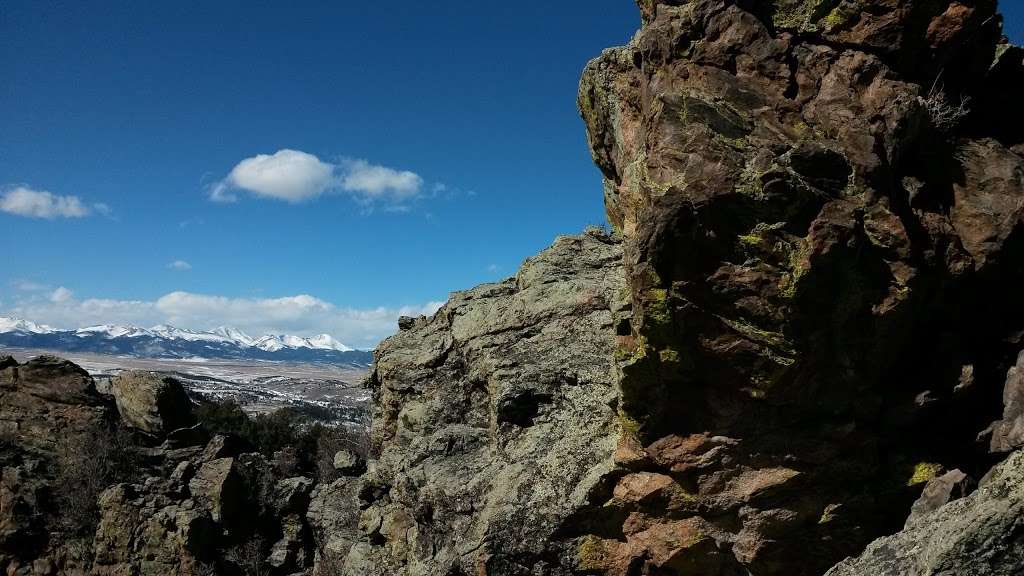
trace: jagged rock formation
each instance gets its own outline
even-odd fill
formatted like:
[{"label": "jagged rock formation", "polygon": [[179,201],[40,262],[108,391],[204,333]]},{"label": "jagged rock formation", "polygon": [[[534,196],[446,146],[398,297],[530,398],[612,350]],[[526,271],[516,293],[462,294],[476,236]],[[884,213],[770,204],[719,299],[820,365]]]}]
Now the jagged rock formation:
[{"label": "jagged rock formation", "polygon": [[552,247],[527,261],[513,278],[455,294],[433,318],[404,322],[405,329],[380,345],[370,383],[376,395],[372,437],[380,455],[363,478],[358,532],[330,547],[338,550],[356,540],[344,561],[344,573],[365,575],[504,574],[565,574],[563,555],[575,554],[560,531],[571,516],[585,504],[611,468],[617,430],[614,410],[616,395],[612,373],[614,338],[613,312],[624,305],[626,297],[620,246],[598,230],[580,236],[559,238]]},{"label": "jagged rock formation", "polygon": [[607,51],[587,67],[578,96],[595,160],[605,175],[607,217],[624,238],[625,270],[632,297],[633,319],[620,344],[621,413],[627,426],[617,459],[619,483],[594,509],[602,521],[582,527],[581,560],[589,571],[613,574],[817,574],[877,536],[898,530],[921,484],[944,467],[979,474],[992,462],[975,436],[999,416],[1005,373],[1020,351],[1024,304],[1018,294],[1024,275],[1024,180],[1022,110],[1005,95],[1022,96],[1022,52],[1002,41],[994,2],[885,0],[667,1],[640,1],[644,26],[628,46]]},{"label": "jagged rock formation", "polygon": [[[9,575],[30,576],[93,574],[98,576],[220,574],[251,573],[282,575],[311,570],[314,559],[316,517],[306,520],[315,481],[301,476],[287,476],[239,438],[207,435],[201,425],[183,429],[195,422],[191,406],[179,382],[144,373],[131,373],[113,381],[111,398],[98,393],[88,373],[72,363],[44,355],[20,365],[8,356],[0,359],[0,570]],[[363,464],[350,454],[346,466],[354,471]]]},{"label": "jagged rock formation", "polygon": [[936,574],[947,576],[1016,576],[1024,572],[1024,460],[1024,452],[1016,452],[995,468],[982,480],[980,488],[968,497],[956,500],[933,512],[910,522],[905,530],[893,536],[874,541],[859,558],[845,560],[827,572],[826,576],[928,576]]},{"label": "jagged rock formation", "polygon": [[[628,46],[607,50],[585,70],[578,97],[594,159],[604,175],[607,215],[616,233],[562,237],[506,281],[455,294],[433,318],[401,318],[400,333],[381,344],[368,385],[374,391],[373,461],[333,452],[331,463],[345,476],[325,484],[278,474],[267,460],[226,437],[207,440],[158,400],[167,394],[160,382],[121,392],[117,404],[126,423],[146,431],[145,475],[109,486],[98,499],[100,522],[86,554],[55,542],[55,516],[44,503],[53,478],[56,425],[87,435],[109,432],[114,409],[78,368],[47,358],[22,366],[0,358],[0,429],[9,437],[0,453],[0,563],[15,574],[73,572],[91,561],[94,574],[181,574],[217,570],[319,573],[390,576],[495,576],[642,575],[765,576],[916,574],[1018,574],[1024,560],[1024,451],[1024,176],[1024,51],[1004,42],[994,0],[639,0],[643,26]],[[974,491],[973,483],[1006,456]]]}]

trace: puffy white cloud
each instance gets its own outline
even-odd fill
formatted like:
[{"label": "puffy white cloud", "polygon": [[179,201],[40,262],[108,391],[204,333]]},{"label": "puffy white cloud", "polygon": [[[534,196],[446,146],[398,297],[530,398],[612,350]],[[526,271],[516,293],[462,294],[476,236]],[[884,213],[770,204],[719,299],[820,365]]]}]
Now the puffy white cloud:
[{"label": "puffy white cloud", "polygon": [[23,186],[19,186],[0,195],[0,211],[24,217],[52,219],[59,218],[81,218],[89,215],[91,211],[90,207],[83,203],[77,196],[59,196],[46,191],[39,191]]},{"label": "puffy white cloud", "polygon": [[191,264],[186,261],[182,260],[175,260],[167,265],[167,268],[176,271],[187,271],[192,269]]},{"label": "puffy white cloud", "polygon": [[382,166],[371,164],[364,160],[345,160],[342,165],[345,172],[341,179],[342,189],[361,195],[369,199],[385,198],[396,201],[406,200],[417,195],[423,184],[423,179],[415,173],[410,171],[401,171]]},{"label": "puffy white cloud", "polygon": [[223,181],[215,185],[211,193],[211,199],[219,201],[230,201],[234,199],[231,189],[244,190],[256,195],[293,202],[300,202],[320,195],[332,185],[334,168],[331,164],[322,162],[314,155],[299,151],[287,149],[282,149],[271,155],[261,154],[243,160],[237,164]]},{"label": "puffy white cloud", "polygon": [[383,338],[397,331],[397,317],[405,315],[433,314],[444,302],[429,302],[424,305],[362,309],[338,306],[310,295],[301,295],[277,298],[235,298],[178,291],[167,294],[154,301],[95,299],[77,300],[69,290],[56,299],[58,289],[45,298],[34,296],[17,300],[0,315],[17,317],[64,328],[74,328],[98,324],[129,324],[146,327],[158,324],[169,324],[185,328],[206,330],[223,325],[235,327],[255,335],[286,333],[307,336],[326,333],[353,347],[372,348]]},{"label": "puffy white cloud", "polygon": [[73,292],[66,288],[62,286],[56,289],[50,294],[49,298],[51,302],[61,304],[70,301],[73,297]]},{"label": "puffy white cloud", "polygon": [[423,186],[423,179],[416,173],[374,164],[362,159],[346,159],[337,164],[322,161],[315,155],[295,150],[283,149],[269,155],[261,154],[240,161],[224,179],[213,184],[209,190],[210,200],[217,202],[228,203],[237,201],[239,190],[258,196],[296,203],[314,198],[331,191],[349,193],[365,205],[379,201],[397,204],[417,196]]}]

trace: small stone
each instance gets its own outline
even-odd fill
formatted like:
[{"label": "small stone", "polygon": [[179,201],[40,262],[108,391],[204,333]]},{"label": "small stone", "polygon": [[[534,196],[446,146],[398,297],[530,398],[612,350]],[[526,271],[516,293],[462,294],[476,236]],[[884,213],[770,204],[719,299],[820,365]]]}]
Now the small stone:
[{"label": "small stone", "polygon": [[335,454],[333,462],[334,468],[343,475],[350,476],[354,476],[360,474],[365,468],[364,462],[359,456],[348,450],[340,450]]}]

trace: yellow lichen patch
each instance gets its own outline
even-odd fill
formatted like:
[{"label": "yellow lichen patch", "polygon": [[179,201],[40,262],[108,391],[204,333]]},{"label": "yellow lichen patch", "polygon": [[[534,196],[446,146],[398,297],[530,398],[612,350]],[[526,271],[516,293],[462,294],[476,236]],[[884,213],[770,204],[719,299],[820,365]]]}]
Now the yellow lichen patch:
[{"label": "yellow lichen patch", "polygon": [[663,363],[678,363],[680,360],[680,355],[678,351],[668,348],[659,350],[659,360]]},{"label": "yellow lichen patch", "polygon": [[825,524],[832,521],[836,519],[837,515],[837,511],[841,508],[841,504],[830,504],[825,507],[819,519],[818,524]]},{"label": "yellow lichen patch", "polygon": [[594,535],[586,535],[579,540],[577,553],[578,567],[580,570],[597,571],[603,570],[607,565],[608,557],[609,553],[606,544],[604,540]]},{"label": "yellow lichen patch", "polygon": [[914,466],[912,474],[907,482],[907,486],[912,486],[928,482],[940,474],[943,469],[942,465],[937,463],[921,462]]},{"label": "yellow lichen patch", "polygon": [[617,415],[618,424],[624,436],[635,438],[639,438],[642,424],[620,408]]}]

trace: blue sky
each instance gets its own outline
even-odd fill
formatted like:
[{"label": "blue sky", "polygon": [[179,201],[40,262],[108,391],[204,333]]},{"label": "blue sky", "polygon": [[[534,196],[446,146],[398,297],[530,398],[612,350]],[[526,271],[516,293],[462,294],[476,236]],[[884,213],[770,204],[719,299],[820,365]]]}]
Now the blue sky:
[{"label": "blue sky", "polygon": [[[430,311],[452,291],[503,277],[557,236],[603,221],[600,175],[592,165],[574,103],[578,77],[586,61],[606,47],[626,42],[638,25],[638,11],[630,0],[567,0],[517,3],[443,2],[47,2],[7,0],[0,17],[0,188],[13,210],[36,218],[0,213],[0,310],[63,326],[108,322],[172,322],[197,329],[231,322],[251,331],[331,332],[351,345],[369,346],[392,329],[397,312]],[[1024,8],[1006,3],[1009,35],[1021,42]]]}]

